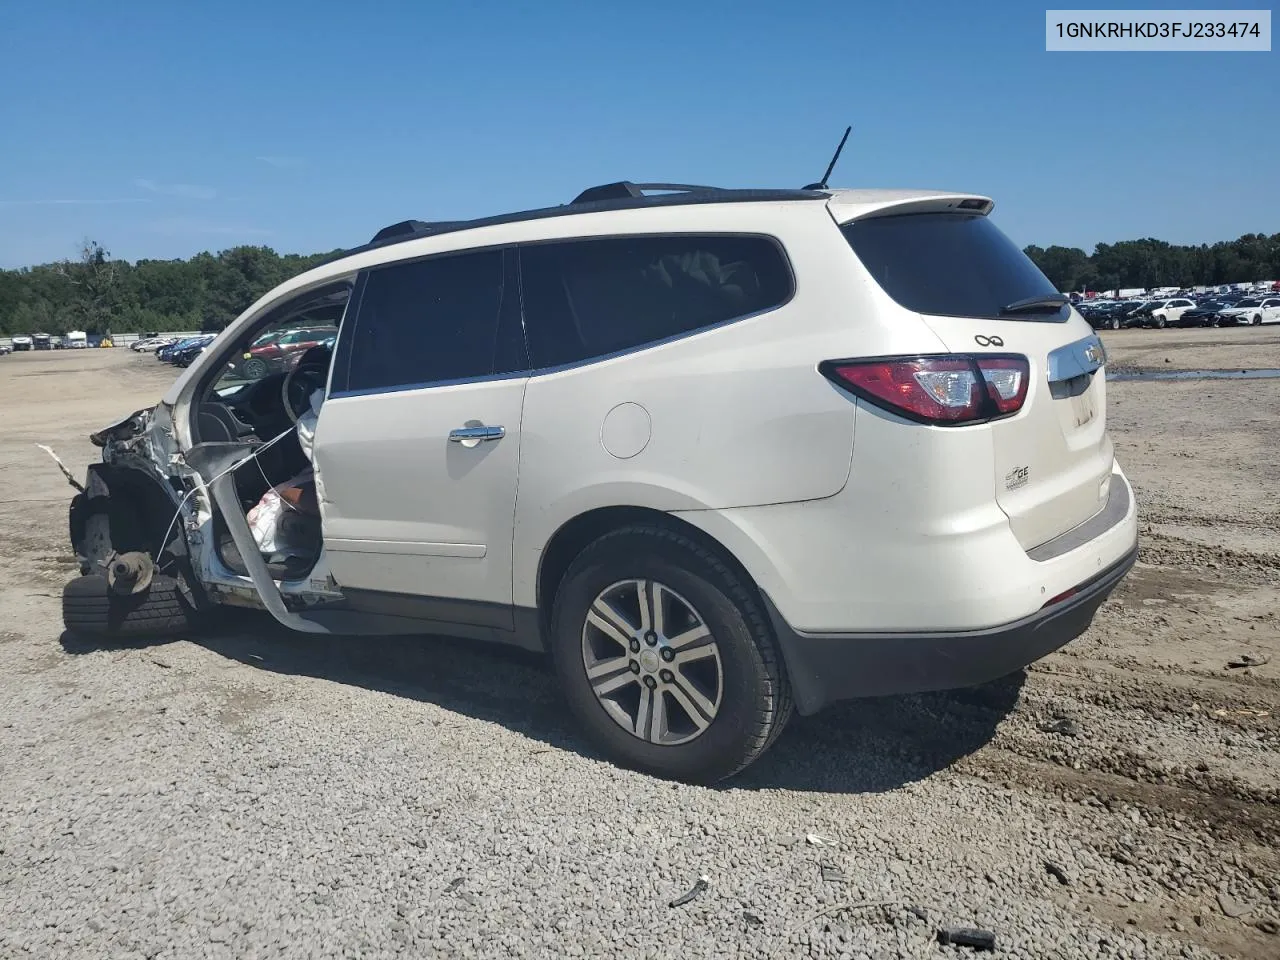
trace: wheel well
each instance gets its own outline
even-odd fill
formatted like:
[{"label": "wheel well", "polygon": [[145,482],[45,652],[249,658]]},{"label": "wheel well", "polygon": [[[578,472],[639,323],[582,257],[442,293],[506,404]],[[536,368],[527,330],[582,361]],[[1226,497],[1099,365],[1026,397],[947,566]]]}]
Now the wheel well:
[{"label": "wheel well", "polygon": [[[158,560],[166,548],[176,543],[180,552],[185,552],[184,541],[179,528],[171,523],[176,510],[173,497],[154,479],[136,470],[105,464],[94,464],[89,469],[97,475],[106,489],[105,503],[98,507],[107,511],[113,548],[120,552],[143,551]],[[80,547],[78,541],[84,535],[83,521],[88,511],[92,509],[97,498],[86,498],[85,506],[72,521],[72,546]]]},{"label": "wheel well", "polygon": [[668,513],[649,508],[629,506],[612,506],[589,511],[570,520],[561,526],[551,538],[542,554],[537,581],[537,597],[540,625],[545,634],[549,629],[550,613],[559,586],[572,561],[592,542],[611,531],[634,524],[660,525],[680,532],[717,553],[753,591],[757,589],[754,580],[733,554],[717,540],[693,525]]}]

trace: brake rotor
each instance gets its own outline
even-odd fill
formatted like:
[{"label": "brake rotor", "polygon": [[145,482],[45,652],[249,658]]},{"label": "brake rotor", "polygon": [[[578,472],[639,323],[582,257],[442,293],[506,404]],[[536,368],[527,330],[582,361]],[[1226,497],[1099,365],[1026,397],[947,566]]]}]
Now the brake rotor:
[{"label": "brake rotor", "polygon": [[116,554],[107,564],[107,580],[112,592],[121,595],[136,595],[146,590],[151,584],[154,574],[154,563],[148,554],[141,552],[131,552],[123,554]]}]

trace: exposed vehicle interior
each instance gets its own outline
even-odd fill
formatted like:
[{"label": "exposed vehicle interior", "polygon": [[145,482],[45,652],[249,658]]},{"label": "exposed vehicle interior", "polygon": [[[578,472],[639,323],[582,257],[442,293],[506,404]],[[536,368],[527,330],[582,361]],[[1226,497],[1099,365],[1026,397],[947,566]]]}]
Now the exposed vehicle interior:
[{"label": "exposed vehicle interior", "polygon": [[[244,443],[261,452],[234,473],[239,500],[256,538],[269,524],[272,532],[259,541],[273,579],[296,580],[306,576],[314,566],[322,547],[320,518],[309,456],[299,435],[299,420],[306,431],[309,414],[313,419],[312,397],[327,384],[338,328],[350,294],[349,288],[300,303],[247,333],[229,354],[222,373],[206,387],[195,413],[192,427],[195,443]],[[222,515],[215,511],[214,525],[220,559],[232,572],[248,576],[248,571]],[[273,346],[268,352],[260,349],[265,343]]]}]

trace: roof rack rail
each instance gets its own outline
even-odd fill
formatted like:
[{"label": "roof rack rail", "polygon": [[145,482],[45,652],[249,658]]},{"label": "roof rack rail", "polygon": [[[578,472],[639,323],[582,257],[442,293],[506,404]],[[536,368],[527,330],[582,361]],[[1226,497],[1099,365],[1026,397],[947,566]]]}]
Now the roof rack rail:
[{"label": "roof rack rail", "polygon": [[646,192],[682,193],[695,192],[720,192],[722,188],[700,185],[660,183],[635,183],[628,180],[588,188],[575,197],[571,204],[577,204],[597,201],[636,198],[644,198]]},{"label": "roof rack rail", "polygon": [[406,220],[383,228],[368,243],[334,253],[321,263],[327,263],[380,247],[416,239],[491,226],[532,221],[570,215],[658,207],[702,204],[825,200],[832,196],[828,190],[764,189],[742,189],[683,184],[639,183],[621,181],[587,189],[571,202],[548,207],[462,221],[434,221]]},{"label": "roof rack rail", "polygon": [[454,221],[437,221],[429,222],[418,220],[407,220],[386,227],[379,231],[371,240],[370,244],[379,245],[448,231],[457,227],[460,222]]},{"label": "roof rack rail", "polygon": [[430,225],[424,221],[410,219],[388,226],[376,232],[370,243],[378,243],[398,237],[404,237],[430,232]]}]

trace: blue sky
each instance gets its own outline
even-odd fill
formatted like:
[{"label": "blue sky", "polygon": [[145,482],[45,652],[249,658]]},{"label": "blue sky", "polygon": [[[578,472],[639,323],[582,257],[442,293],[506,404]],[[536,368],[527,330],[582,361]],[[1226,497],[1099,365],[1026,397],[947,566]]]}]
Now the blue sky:
[{"label": "blue sky", "polygon": [[455,219],[568,201],[584,186],[621,179],[666,180],[736,186],[797,186],[819,177],[846,122],[855,128],[832,184],[947,188],[993,195],[998,223],[1020,243],[1080,245],[1151,236],[1188,244],[1280,230],[1280,53],[1045,53],[1043,5],[698,1],[621,4],[545,0],[541,3],[225,1],[209,4],[128,1],[6,4],[0,43],[0,264],[8,268],[72,255],[79,239],[92,236],[121,258],[170,258],[252,242],[287,252],[312,252],[364,242],[380,227],[404,218]]}]

